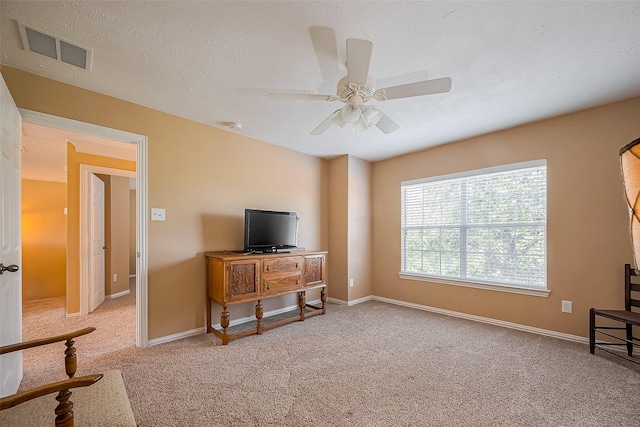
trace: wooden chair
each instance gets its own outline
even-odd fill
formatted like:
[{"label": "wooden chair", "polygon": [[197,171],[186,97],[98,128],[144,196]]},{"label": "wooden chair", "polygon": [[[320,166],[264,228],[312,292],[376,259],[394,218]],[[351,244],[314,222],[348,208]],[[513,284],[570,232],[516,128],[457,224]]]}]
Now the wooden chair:
[{"label": "wooden chair", "polygon": [[[47,338],[34,340],[0,347],[0,355],[58,342],[65,341],[66,348],[65,353],[65,371],[69,379],[45,385],[29,390],[13,394],[0,399],[0,410],[5,410],[33,399],[56,392],[58,393],[55,399],[59,402],[55,410],[55,426],[66,427],[74,427],[73,403],[70,399],[73,388],[84,387],[94,384],[102,378],[103,374],[90,375],[74,378],[77,368],[76,351],[74,347],[74,338],[93,332],[95,328],[89,327],[74,332]],[[52,419],[54,414],[51,414]]]},{"label": "wooden chair", "polygon": [[[640,270],[632,269],[630,265],[626,263],[625,268],[625,301],[624,310],[610,310],[590,308],[589,338],[590,342],[590,353],[593,354],[596,347],[615,355],[619,356],[636,363],[640,364],[640,360],[633,359],[633,348],[640,343],[640,338],[634,336],[633,331],[633,326],[640,327],[640,312],[632,311],[632,307],[640,307],[640,284],[638,279],[633,279],[640,276]],[[624,326],[596,326],[596,320],[597,316],[619,322],[624,324]],[[607,350],[607,346],[626,346],[627,353],[627,357],[617,353]],[[614,340],[615,341],[596,341],[596,333],[602,334]],[[625,339],[608,332],[616,330],[625,331]],[[633,298],[633,295],[638,295],[638,298]]]}]

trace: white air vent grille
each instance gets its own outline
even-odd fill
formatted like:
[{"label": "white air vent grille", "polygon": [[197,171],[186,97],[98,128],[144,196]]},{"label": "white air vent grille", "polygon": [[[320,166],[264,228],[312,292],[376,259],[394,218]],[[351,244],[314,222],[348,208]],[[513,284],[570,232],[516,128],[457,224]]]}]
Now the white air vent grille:
[{"label": "white air vent grille", "polygon": [[78,46],[32,28],[28,27],[21,23],[18,23],[23,44],[24,50],[28,52],[33,52],[70,65],[86,70],[90,70],[92,51]]}]

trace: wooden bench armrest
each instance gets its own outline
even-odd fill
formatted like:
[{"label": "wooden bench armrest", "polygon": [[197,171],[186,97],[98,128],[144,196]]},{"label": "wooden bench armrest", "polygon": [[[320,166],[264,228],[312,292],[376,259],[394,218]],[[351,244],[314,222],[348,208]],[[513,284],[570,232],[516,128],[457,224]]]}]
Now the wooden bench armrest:
[{"label": "wooden bench armrest", "polygon": [[89,327],[73,332],[56,336],[12,344],[0,347],[0,355],[12,352],[17,351],[61,341],[67,341],[80,336],[88,334],[94,331],[96,327]]},{"label": "wooden bench armrest", "polygon": [[65,380],[49,384],[1,398],[0,401],[0,410],[5,410],[32,399],[40,397],[51,393],[63,391],[79,387],[85,387],[93,384],[100,380],[103,376],[103,374],[94,374]]}]

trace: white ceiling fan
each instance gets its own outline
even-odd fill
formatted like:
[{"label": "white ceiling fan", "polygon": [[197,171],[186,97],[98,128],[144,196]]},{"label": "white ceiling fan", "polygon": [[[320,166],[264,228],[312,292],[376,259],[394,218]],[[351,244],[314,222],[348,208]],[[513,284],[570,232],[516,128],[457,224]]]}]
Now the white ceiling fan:
[{"label": "white ceiling fan", "polygon": [[346,105],[335,111],[311,132],[312,135],[321,135],[334,124],[343,127],[348,123],[352,123],[355,132],[361,132],[375,125],[384,133],[388,134],[398,129],[399,125],[373,105],[365,105],[369,100],[383,101],[395,99],[450,92],[451,86],[451,79],[447,77],[423,81],[375,90],[375,80],[368,74],[369,70],[373,45],[371,41],[351,38],[346,40],[347,60],[347,75],[338,82],[336,95],[277,93],[269,93],[270,100],[325,101],[340,101]]}]

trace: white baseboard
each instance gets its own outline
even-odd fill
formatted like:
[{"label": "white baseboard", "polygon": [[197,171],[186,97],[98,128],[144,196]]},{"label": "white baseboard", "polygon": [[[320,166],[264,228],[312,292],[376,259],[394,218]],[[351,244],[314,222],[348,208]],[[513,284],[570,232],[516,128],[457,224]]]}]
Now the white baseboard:
[{"label": "white baseboard", "polygon": [[[351,306],[368,301],[373,300],[406,307],[464,319],[508,328],[584,344],[589,344],[588,338],[540,328],[479,316],[413,303],[382,297],[370,295],[365,297],[350,301],[346,301],[334,298],[328,298],[328,302],[345,306]],[[152,346],[177,340],[207,332],[204,327],[154,339],[148,341],[148,346]],[[297,309],[297,304],[282,308],[270,311],[264,313],[263,318],[274,316],[280,314]],[[249,316],[243,318],[231,320],[229,327],[255,321],[255,316]],[[320,304],[321,300],[317,300],[309,301],[308,304]],[[67,314],[67,317],[74,317],[79,316],[79,313]],[[221,325],[218,323],[211,326],[217,329],[221,329]]]},{"label": "white baseboard", "polygon": [[328,302],[330,302],[339,305],[348,306],[352,306],[357,304],[375,299],[375,297],[371,295],[365,297],[353,300],[347,301],[342,300],[334,298],[328,298]]},{"label": "white baseboard", "polygon": [[423,305],[422,305],[383,297],[371,296],[373,300],[407,307],[436,313],[465,319],[494,325],[556,338],[586,344],[590,343],[588,338],[564,333],[515,323],[474,315]]},{"label": "white baseboard", "polygon": [[148,347],[153,346],[185,338],[202,334],[202,333],[206,332],[205,327],[193,329],[192,330],[174,334],[166,336],[153,339],[148,341]]},{"label": "white baseboard", "polygon": [[105,296],[106,299],[113,299],[126,295],[130,293],[130,291],[128,288],[127,290],[119,292],[114,294],[106,295]]},{"label": "white baseboard", "polygon": [[68,318],[80,317],[81,313],[79,312],[75,312],[77,313],[66,313],[65,317]]}]

